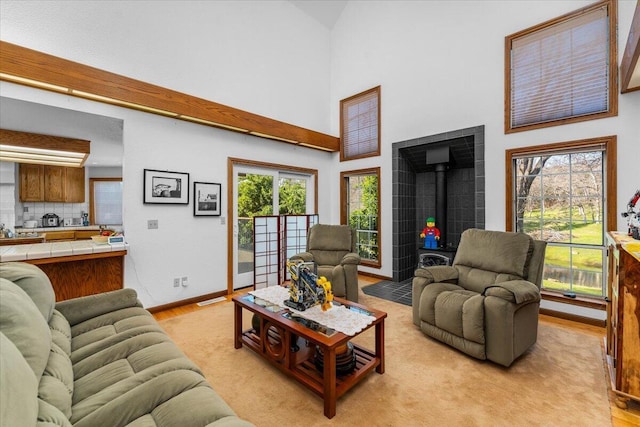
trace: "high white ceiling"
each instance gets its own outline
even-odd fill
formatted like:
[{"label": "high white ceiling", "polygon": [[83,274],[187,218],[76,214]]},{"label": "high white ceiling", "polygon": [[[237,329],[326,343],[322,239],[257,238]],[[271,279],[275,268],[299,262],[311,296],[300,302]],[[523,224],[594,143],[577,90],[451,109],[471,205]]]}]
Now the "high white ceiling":
[{"label": "high white ceiling", "polygon": [[323,25],[329,29],[332,29],[346,5],[347,0],[288,0],[293,4],[300,9],[318,21]]}]

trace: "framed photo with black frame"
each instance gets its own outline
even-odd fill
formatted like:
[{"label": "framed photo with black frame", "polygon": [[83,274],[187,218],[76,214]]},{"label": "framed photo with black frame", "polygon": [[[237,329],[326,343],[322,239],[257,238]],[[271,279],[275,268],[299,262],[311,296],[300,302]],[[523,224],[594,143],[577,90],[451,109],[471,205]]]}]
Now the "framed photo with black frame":
[{"label": "framed photo with black frame", "polygon": [[143,189],[144,195],[143,202],[146,204],[189,204],[189,173],[144,169],[144,180]]},{"label": "framed photo with black frame", "polygon": [[217,183],[198,182],[194,182],[194,216],[221,216],[221,184]]}]

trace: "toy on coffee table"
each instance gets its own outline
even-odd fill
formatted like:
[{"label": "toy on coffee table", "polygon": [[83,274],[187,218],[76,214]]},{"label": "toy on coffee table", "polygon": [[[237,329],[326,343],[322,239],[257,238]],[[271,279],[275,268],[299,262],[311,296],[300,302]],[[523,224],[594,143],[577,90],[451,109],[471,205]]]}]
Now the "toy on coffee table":
[{"label": "toy on coffee table", "polygon": [[284,305],[300,311],[303,311],[320,303],[323,311],[327,310],[332,307],[333,296],[331,288],[331,283],[323,276],[318,276],[315,271],[315,263],[311,262],[304,262],[301,260],[287,260],[287,269],[291,277],[291,284],[289,290],[289,299],[284,301]]},{"label": "toy on coffee table", "polygon": [[429,249],[436,249],[438,246],[438,241],[440,238],[440,233],[439,229],[435,227],[435,218],[429,217],[426,221],[426,227],[422,231],[420,235],[421,238],[424,238],[424,248]]}]

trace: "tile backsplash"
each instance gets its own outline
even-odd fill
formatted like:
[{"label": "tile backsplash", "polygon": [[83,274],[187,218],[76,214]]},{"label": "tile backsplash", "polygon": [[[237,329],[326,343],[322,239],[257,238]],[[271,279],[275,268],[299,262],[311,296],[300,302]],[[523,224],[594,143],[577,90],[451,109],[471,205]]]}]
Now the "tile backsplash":
[{"label": "tile backsplash", "polygon": [[58,215],[61,219],[80,218],[83,212],[88,212],[89,207],[88,203],[57,203],[35,202],[26,202],[22,203],[18,202],[16,205],[16,225],[26,220],[37,220],[39,225],[41,225],[41,220],[44,215],[48,213],[52,213]]}]

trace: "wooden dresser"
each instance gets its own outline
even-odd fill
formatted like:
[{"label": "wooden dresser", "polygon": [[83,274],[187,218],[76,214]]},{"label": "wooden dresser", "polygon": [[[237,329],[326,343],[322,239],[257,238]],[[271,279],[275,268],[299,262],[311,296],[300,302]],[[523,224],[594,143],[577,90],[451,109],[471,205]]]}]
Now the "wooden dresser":
[{"label": "wooden dresser", "polygon": [[608,293],[606,351],[612,385],[612,389],[616,394],[616,405],[626,410],[629,399],[640,401],[640,241],[635,240],[621,232],[609,232],[606,237],[608,249]]}]

